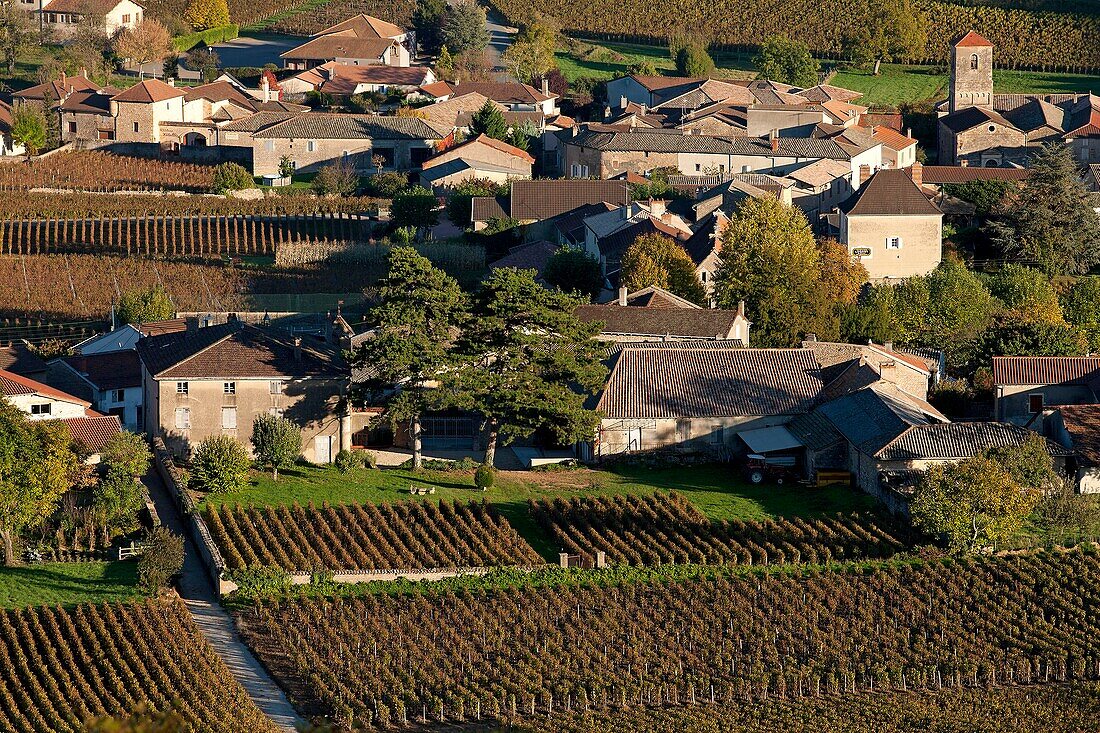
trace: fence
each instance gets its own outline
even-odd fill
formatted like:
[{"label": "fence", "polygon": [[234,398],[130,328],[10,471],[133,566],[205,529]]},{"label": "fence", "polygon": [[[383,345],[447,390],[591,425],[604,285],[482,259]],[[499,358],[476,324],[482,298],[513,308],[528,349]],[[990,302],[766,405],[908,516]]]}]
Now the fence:
[{"label": "fence", "polygon": [[371,230],[371,220],[359,214],[323,213],[306,215],[164,216],[71,219],[63,218],[0,220],[0,254],[67,254],[72,253],[206,256],[228,254],[274,254],[282,245],[323,241],[368,241]]}]

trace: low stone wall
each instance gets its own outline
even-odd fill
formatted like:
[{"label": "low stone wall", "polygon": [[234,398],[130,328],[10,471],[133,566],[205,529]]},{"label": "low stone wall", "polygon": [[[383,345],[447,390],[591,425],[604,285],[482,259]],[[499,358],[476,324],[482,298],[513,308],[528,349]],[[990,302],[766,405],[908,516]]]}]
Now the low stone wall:
[{"label": "low stone wall", "polygon": [[[334,582],[351,584],[371,582],[387,582],[400,580],[419,581],[435,581],[464,576],[485,576],[499,567],[479,567],[407,569],[393,569],[334,572],[331,577]],[[309,573],[292,573],[289,577],[293,585],[306,585],[312,582],[313,575]],[[536,565],[532,566],[506,566],[510,570],[518,570],[524,572],[531,572],[550,566],[546,565]]]},{"label": "low stone wall", "polygon": [[155,462],[158,472],[174,498],[214,587],[219,597],[237,589],[237,585],[225,577],[226,565],[214,541],[191,496],[186,490],[178,469],[175,464],[161,437],[153,440]]}]

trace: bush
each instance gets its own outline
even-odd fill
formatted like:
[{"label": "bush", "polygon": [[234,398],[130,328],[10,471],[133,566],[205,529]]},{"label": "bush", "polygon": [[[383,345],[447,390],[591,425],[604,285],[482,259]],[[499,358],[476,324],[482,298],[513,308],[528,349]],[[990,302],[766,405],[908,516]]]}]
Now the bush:
[{"label": "bush", "polygon": [[239,26],[235,24],[231,24],[209,29],[200,32],[190,33],[173,38],[172,43],[174,50],[181,53],[188,51],[197,46],[203,45],[209,46],[238,38],[239,32]]},{"label": "bush", "polygon": [[312,189],[319,196],[333,195],[348,196],[355,194],[359,186],[359,176],[351,166],[343,162],[339,162],[334,164],[322,167],[317,173],[312,183]]},{"label": "bush", "polygon": [[476,470],[474,476],[474,482],[476,487],[481,491],[485,491],[493,486],[495,478],[495,473],[492,467],[487,464],[482,464]]},{"label": "bush", "polygon": [[354,469],[363,467],[364,463],[363,456],[358,452],[342,449],[337,454],[334,460],[335,467],[342,473],[346,473]]},{"label": "bush", "polygon": [[148,445],[142,436],[132,433],[123,431],[111,437],[100,452],[102,462],[109,467],[118,467],[131,476],[140,476],[148,471],[152,456]]},{"label": "bush", "polygon": [[242,597],[252,599],[274,597],[284,594],[293,586],[289,573],[282,568],[266,566],[234,570],[230,575],[230,579],[239,586],[237,593]]},{"label": "bush", "polygon": [[147,593],[155,593],[167,585],[174,576],[182,569],[184,561],[184,539],[162,526],[154,529],[147,535],[145,549],[138,566],[138,575],[141,586]]},{"label": "bush", "polygon": [[162,286],[157,285],[147,289],[131,290],[124,293],[119,300],[115,315],[118,322],[122,324],[137,324],[170,319],[174,317],[176,310],[170,296]]},{"label": "bush", "polygon": [[368,177],[366,181],[366,189],[370,195],[382,198],[392,198],[408,188],[408,175],[400,172],[380,172]]},{"label": "bush", "polygon": [[191,482],[201,490],[213,493],[226,493],[241,489],[248,483],[250,460],[245,448],[232,437],[224,435],[209,437],[201,443],[195,453],[192,461]]},{"label": "bush", "polygon": [[224,193],[228,191],[243,190],[255,187],[254,177],[243,167],[236,163],[228,162],[217,165],[214,170],[212,186],[214,190],[220,193]]}]

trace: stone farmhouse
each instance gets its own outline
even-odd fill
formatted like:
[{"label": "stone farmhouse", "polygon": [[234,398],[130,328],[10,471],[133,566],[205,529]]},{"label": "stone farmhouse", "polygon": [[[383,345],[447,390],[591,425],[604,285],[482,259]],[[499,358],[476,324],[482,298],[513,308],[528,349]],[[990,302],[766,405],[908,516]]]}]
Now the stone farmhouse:
[{"label": "stone farmhouse", "polygon": [[312,36],[309,41],[281,54],[286,69],[305,70],[331,62],[341,65],[354,66],[385,65],[408,68],[415,53],[415,33],[368,15],[360,14],[323,30]]},{"label": "stone farmhouse", "polygon": [[995,419],[1027,426],[1041,425],[1050,410],[1064,405],[1100,404],[1100,357],[1092,356],[1068,357],[1033,357],[1008,356],[993,358],[994,412]]},{"label": "stone farmhouse", "polygon": [[420,175],[421,182],[426,188],[442,190],[470,180],[489,180],[499,183],[520,179],[531,179],[534,157],[525,151],[482,134],[450,148],[423,162]]},{"label": "stone farmhouse", "polygon": [[1083,165],[1100,161],[1100,97],[1087,93],[1053,94],[996,94],[993,90],[994,45],[986,39],[971,30],[952,45],[950,63],[950,97],[940,111],[938,130],[938,155],[940,164],[979,166],[1023,166],[1037,147],[1044,143],[1061,143],[1071,147],[1075,158]]},{"label": "stone farmhouse", "polygon": [[107,35],[111,36],[124,29],[133,28],[142,22],[145,12],[144,6],[132,0],[18,0],[18,8],[37,14],[41,29],[61,41],[69,39],[75,34],[77,29],[93,19],[98,19],[101,23],[100,29]]}]

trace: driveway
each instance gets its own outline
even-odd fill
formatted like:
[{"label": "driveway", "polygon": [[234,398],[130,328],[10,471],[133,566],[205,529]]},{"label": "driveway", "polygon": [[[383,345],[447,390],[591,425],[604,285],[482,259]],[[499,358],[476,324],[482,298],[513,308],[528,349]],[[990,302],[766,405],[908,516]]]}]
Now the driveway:
[{"label": "driveway", "polygon": [[306,39],[302,37],[273,34],[243,36],[228,42],[217,44],[211,48],[218,54],[221,67],[251,67],[262,68],[265,64],[273,63],[282,68],[283,63],[280,54],[304,43]]}]

